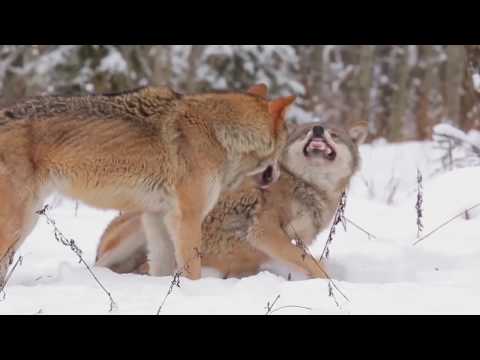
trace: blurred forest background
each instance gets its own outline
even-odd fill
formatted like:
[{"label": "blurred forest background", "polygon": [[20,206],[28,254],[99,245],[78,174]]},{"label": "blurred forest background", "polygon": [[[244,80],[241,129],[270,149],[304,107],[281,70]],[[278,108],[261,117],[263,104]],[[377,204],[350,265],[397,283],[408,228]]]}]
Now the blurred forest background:
[{"label": "blurred forest background", "polygon": [[480,93],[475,90],[475,79],[480,88],[480,53],[478,45],[0,45],[0,106],[5,106],[24,97],[46,94],[65,94],[72,95],[122,91],[146,85],[169,85],[179,92],[187,93],[221,89],[244,90],[255,83],[264,82],[270,85],[272,95],[296,94],[299,98],[292,115],[292,121],[331,120],[344,124],[357,120],[367,120],[370,125],[370,139],[385,138],[390,142],[430,139],[434,125],[441,123],[449,123],[463,130],[480,129]]}]

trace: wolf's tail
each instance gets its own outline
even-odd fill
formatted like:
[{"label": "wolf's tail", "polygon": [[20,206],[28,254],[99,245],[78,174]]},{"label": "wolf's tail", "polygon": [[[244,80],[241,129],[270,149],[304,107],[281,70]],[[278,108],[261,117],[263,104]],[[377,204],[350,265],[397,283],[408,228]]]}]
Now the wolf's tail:
[{"label": "wolf's tail", "polygon": [[102,236],[97,250],[96,261],[96,266],[106,267],[115,272],[120,273],[144,273],[148,271],[146,267],[147,259],[146,238],[142,226],[141,219],[141,215],[136,213],[121,215],[114,219],[109,225]]}]

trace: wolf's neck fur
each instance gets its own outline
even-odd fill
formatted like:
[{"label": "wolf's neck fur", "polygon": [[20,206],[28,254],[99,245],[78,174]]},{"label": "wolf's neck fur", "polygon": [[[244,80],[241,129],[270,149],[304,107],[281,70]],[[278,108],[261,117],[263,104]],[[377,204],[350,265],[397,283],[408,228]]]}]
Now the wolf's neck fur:
[{"label": "wolf's neck fur", "polygon": [[[264,121],[260,120],[256,124],[249,121],[256,118],[261,119],[265,117],[259,105],[255,103],[255,99],[245,94],[220,93],[218,94],[204,94],[187,96],[184,98],[187,103],[189,108],[195,108],[195,113],[200,114],[204,121],[204,126],[212,129],[217,140],[227,151],[227,154],[238,155],[254,151],[267,154],[273,151],[275,146],[271,136],[265,136],[271,134],[270,128],[270,124]],[[251,105],[248,109],[249,114],[247,114],[245,108],[241,108],[246,101],[250,101]],[[236,118],[236,121],[228,121],[226,120]]]},{"label": "wolf's neck fur", "polygon": [[[285,181],[291,183],[288,185],[292,188],[293,200],[299,205],[308,209],[307,213],[309,214],[317,231],[321,231],[332,219],[336,210],[342,193],[348,185],[348,179],[339,181],[337,184],[333,184],[329,181],[316,181],[308,180],[303,177],[296,174],[282,164],[282,175]],[[312,239],[305,239],[306,243],[311,243]]]},{"label": "wolf's neck fur", "polygon": [[298,174],[287,166],[284,161],[281,163],[282,173],[287,174],[297,182],[304,184],[304,186],[310,187],[316,192],[323,195],[325,200],[329,202],[337,202],[343,191],[348,187],[351,176],[340,179],[334,179],[328,174],[322,174],[322,177],[315,174],[309,175],[308,171],[306,171],[302,174]]}]

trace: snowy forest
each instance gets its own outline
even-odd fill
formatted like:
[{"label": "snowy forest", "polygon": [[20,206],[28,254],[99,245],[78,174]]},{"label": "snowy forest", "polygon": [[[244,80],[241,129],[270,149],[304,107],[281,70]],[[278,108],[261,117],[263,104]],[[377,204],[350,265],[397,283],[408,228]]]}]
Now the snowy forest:
[{"label": "snowy forest", "polygon": [[[288,222],[294,232],[284,242],[301,250],[302,262],[309,256],[326,268],[325,276],[315,276],[269,255],[253,274],[238,276],[205,266],[200,281],[183,278],[180,270],[168,276],[151,276],[131,271],[120,272],[99,262],[99,245],[122,209],[101,210],[59,191],[50,194],[43,208],[34,209],[39,221],[17,252],[11,255],[8,274],[0,285],[0,314],[220,314],[293,315],[422,314],[480,314],[480,192],[480,45],[0,45],[0,109],[23,99],[40,95],[81,95],[123,92],[145,86],[168,86],[178,93],[190,94],[219,90],[245,91],[257,83],[268,84],[271,98],[294,95],[298,97],[287,115],[288,121],[299,123],[321,121],[307,126],[312,130],[288,144],[279,162],[283,165],[280,179],[295,176],[297,182],[281,187],[281,194],[269,206],[291,210],[301,220]],[[315,217],[330,211],[327,223],[311,232],[312,242],[306,245],[293,227],[308,224],[302,217],[310,205]],[[5,179],[14,172],[5,167],[5,155],[0,153],[0,203],[10,196],[16,206],[18,199],[5,190]],[[145,244],[128,244],[119,246],[126,265],[140,257],[132,251],[146,250]],[[113,242],[124,236],[139,242],[142,234],[131,235],[131,224],[113,232]],[[84,143],[74,152],[82,165]],[[0,209],[0,220],[8,219],[13,211]],[[351,131],[360,120],[364,137]],[[11,145],[12,132],[4,131],[2,139]],[[310,191],[292,200],[287,192]],[[336,198],[332,206],[324,205],[329,194]],[[294,176],[284,165],[300,167]],[[270,211],[265,218],[269,226],[274,223]],[[104,187],[89,198],[103,197]],[[216,233],[238,228],[237,222]],[[122,136],[109,136],[107,140],[122,140]],[[322,162],[310,162],[314,153]],[[8,156],[12,145],[2,147]],[[128,154],[138,154],[125,144]],[[137,230],[146,224],[138,219]],[[18,185],[13,175],[9,184]],[[143,151],[139,163],[148,157]],[[322,128],[317,136],[314,127]]]},{"label": "snowy forest", "polygon": [[436,124],[447,122],[466,131],[479,128],[480,114],[478,95],[474,90],[471,71],[479,57],[475,46],[453,45],[32,45],[0,45],[0,107],[23,97],[44,94],[75,94],[115,92],[147,85],[169,85],[177,91],[187,93],[221,89],[242,90],[258,82],[265,82],[270,86],[272,95],[296,94],[299,98],[292,116],[292,121],[331,120],[343,124],[359,120],[369,121],[371,139],[382,137],[392,142],[429,139]]}]

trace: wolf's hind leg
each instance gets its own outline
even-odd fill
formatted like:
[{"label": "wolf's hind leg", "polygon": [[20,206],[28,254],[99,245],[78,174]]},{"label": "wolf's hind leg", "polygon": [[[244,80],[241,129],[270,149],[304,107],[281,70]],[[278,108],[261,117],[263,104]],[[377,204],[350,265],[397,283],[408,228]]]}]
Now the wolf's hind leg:
[{"label": "wolf's hind leg", "polygon": [[176,266],[174,245],[165,225],[163,216],[159,213],[144,213],[142,216],[142,222],[143,228],[147,242],[149,269],[150,274],[154,276],[168,276],[173,274]]},{"label": "wolf's hind leg", "polygon": [[32,231],[38,219],[37,211],[40,210],[39,204],[41,203],[40,195],[31,184],[22,182],[20,178],[14,178],[5,171],[0,172],[0,284],[4,280],[9,268],[12,263],[15,252],[22,244],[25,239]]},{"label": "wolf's hind leg", "polygon": [[96,266],[105,267],[115,272],[123,274],[128,273],[145,273],[142,267],[146,261],[147,257],[146,240],[141,219],[141,214],[135,213],[128,213],[119,216],[111,223],[102,236],[100,243],[97,249]]}]

